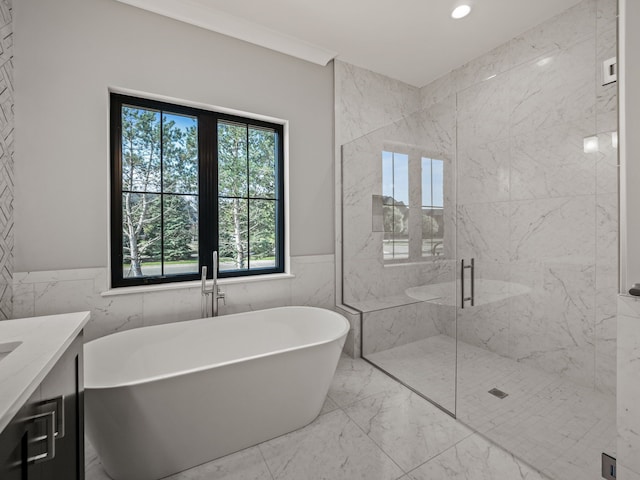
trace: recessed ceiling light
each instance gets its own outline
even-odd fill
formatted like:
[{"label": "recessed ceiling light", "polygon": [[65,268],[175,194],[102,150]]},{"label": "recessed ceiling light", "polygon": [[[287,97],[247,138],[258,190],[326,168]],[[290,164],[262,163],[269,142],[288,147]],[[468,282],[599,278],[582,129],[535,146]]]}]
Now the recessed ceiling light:
[{"label": "recessed ceiling light", "polygon": [[466,16],[470,13],[471,9],[472,8],[468,5],[465,4],[457,6],[453,11],[452,10],[451,17],[455,19],[460,19]]}]

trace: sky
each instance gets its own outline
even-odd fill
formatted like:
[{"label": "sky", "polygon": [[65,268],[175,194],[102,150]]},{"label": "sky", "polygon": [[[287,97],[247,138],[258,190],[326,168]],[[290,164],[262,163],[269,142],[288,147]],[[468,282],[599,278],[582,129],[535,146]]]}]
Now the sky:
[{"label": "sky", "polygon": [[[383,180],[382,191],[384,196],[393,197],[396,202],[401,202],[409,206],[409,156],[406,154],[383,151],[382,156]],[[427,207],[443,207],[443,198],[444,162],[441,160],[421,157],[421,167],[422,177],[421,182],[422,206]]]}]

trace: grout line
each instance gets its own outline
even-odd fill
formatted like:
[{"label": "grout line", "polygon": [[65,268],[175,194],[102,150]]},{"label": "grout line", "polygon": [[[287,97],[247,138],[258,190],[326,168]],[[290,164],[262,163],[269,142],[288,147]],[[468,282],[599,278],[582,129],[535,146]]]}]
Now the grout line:
[{"label": "grout line", "polygon": [[275,477],[272,472],[270,468],[262,450],[261,447],[262,443],[263,444],[267,442],[263,442],[255,446],[258,448],[258,449],[269,474],[270,475],[272,480],[275,480]]},{"label": "grout line", "polygon": [[384,450],[381,445],[380,445],[368,434],[364,430],[355,420],[349,416],[347,412],[343,410],[343,411],[349,420],[351,422],[382,452],[385,456],[391,460],[393,464],[395,464],[403,474],[397,478],[401,478],[408,473],[405,469],[400,466],[391,455]]}]

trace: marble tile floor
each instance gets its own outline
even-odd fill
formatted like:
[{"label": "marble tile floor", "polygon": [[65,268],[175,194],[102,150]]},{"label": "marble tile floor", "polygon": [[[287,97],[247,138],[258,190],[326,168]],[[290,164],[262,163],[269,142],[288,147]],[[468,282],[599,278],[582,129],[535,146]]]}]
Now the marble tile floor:
[{"label": "marble tile floor", "polygon": [[[546,373],[513,360],[459,341],[457,347],[457,419],[497,444],[507,447],[509,451],[555,480],[600,480],[600,456],[603,451],[615,457],[616,439],[616,406],[614,397],[570,382],[560,376]],[[451,410],[455,385],[452,381],[455,368],[456,345],[451,337],[439,335],[374,354],[367,357],[385,370],[436,401],[446,401],[443,405]],[[498,399],[487,392],[496,387],[510,395],[504,399]]]},{"label": "marble tile floor", "polygon": [[367,355],[366,358],[404,383],[421,392],[434,402],[451,412],[455,412],[456,390],[456,345],[451,337],[444,335],[436,335],[428,338]]},{"label": "marble tile floor", "polygon": [[[342,356],[332,385],[320,416],[308,426],[288,434],[171,476],[169,480],[443,480],[488,480],[497,479],[520,480],[548,480],[546,477],[466,427],[361,359],[353,359]],[[91,445],[86,443],[86,480],[109,480]]]}]

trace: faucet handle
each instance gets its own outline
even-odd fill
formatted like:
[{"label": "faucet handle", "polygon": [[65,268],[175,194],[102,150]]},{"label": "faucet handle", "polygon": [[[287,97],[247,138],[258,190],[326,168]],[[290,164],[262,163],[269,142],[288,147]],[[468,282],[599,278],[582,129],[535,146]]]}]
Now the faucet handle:
[{"label": "faucet handle", "polygon": [[202,266],[201,273],[201,291],[203,295],[206,293],[206,282],[207,270],[207,266]]},{"label": "faucet handle", "polygon": [[226,307],[226,296],[225,292],[222,292],[218,286],[218,289],[216,293],[218,299],[222,299],[223,301],[223,303]]}]

